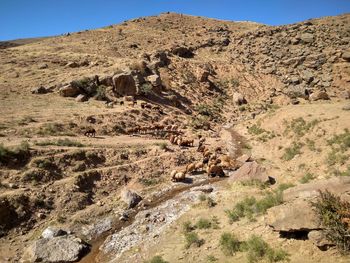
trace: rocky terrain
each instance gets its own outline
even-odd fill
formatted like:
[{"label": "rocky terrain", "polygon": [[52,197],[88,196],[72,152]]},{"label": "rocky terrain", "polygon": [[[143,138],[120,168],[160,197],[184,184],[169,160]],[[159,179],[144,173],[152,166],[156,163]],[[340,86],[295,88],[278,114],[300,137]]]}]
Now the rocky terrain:
[{"label": "rocky terrain", "polygon": [[0,262],[279,262],[349,262],[350,237],[350,63],[350,14],[321,18],[284,26],[269,26],[251,22],[233,22],[169,13],[140,18],[99,29],[65,34],[57,37],[13,41],[0,43],[0,209]]}]

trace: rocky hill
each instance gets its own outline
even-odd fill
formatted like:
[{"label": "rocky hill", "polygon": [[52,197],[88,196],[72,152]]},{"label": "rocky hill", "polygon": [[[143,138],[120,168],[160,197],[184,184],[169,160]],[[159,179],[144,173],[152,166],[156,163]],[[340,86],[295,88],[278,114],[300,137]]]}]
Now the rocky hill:
[{"label": "rocky hill", "polygon": [[[337,262],[348,262],[348,258],[339,247],[338,241],[325,238],[328,228],[320,223],[309,202],[321,197],[316,190],[328,190],[339,195],[345,203],[337,207],[344,237],[350,218],[348,213],[350,164],[349,123],[350,73],[350,14],[321,18],[284,26],[269,26],[251,22],[232,22],[171,13],[140,18],[94,30],[70,33],[55,37],[15,41],[0,44],[0,179],[0,261],[17,262],[143,262],[159,254],[170,262],[243,262],[247,256],[251,262],[264,259],[274,262],[289,259],[293,262],[328,262],[329,258]],[[172,182],[170,175],[173,170],[187,177],[181,182]],[[209,178],[218,171],[224,173],[227,179]],[[208,155],[211,161],[218,159],[216,170],[210,170]],[[341,242],[348,250],[350,242],[346,237]],[[262,255],[254,255],[254,250],[262,249]],[[69,251],[56,249],[69,246]],[[200,137],[207,139],[201,145]]]}]

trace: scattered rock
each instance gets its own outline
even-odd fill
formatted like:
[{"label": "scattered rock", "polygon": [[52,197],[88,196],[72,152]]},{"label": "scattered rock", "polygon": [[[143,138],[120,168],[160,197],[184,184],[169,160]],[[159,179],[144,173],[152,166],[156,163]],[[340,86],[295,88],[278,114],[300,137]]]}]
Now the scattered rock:
[{"label": "scattered rock", "polygon": [[128,207],[128,209],[133,208],[142,200],[142,197],[135,192],[127,189],[126,189],[122,191],[121,196],[122,201],[126,203]]},{"label": "scattered rock", "polygon": [[79,88],[78,87],[74,87],[69,84],[59,89],[59,94],[64,97],[76,97],[81,92]]},{"label": "scattered rock", "polygon": [[182,46],[175,46],[171,49],[171,53],[180,57],[187,58],[192,58],[194,55],[193,50],[190,48]]},{"label": "scattered rock", "polygon": [[54,237],[63,236],[67,234],[67,232],[61,229],[52,227],[50,227],[46,228],[42,233],[41,236],[44,238],[50,239]]},{"label": "scattered rock", "polygon": [[80,259],[88,250],[88,246],[80,239],[73,236],[57,236],[59,237],[47,238],[43,238],[36,241],[29,247],[26,250],[23,255],[22,259],[28,262],[36,262],[59,263],[63,263],[74,262]]},{"label": "scattered rock", "polygon": [[84,102],[88,100],[88,96],[83,94],[79,94],[75,99],[75,101],[80,102]]},{"label": "scattered rock", "polygon": [[44,69],[48,68],[48,65],[45,63],[40,65],[39,64],[38,69]]},{"label": "scattered rock", "polygon": [[348,105],[346,105],[341,108],[344,110],[349,111],[350,109],[350,104]]},{"label": "scattered rock", "polygon": [[246,104],[247,102],[243,95],[241,93],[235,92],[233,95],[233,100],[234,104],[239,105]]},{"label": "scattered rock", "polygon": [[68,67],[72,68],[76,68],[80,66],[77,62],[69,62],[65,65]]},{"label": "scattered rock", "polygon": [[192,188],[192,191],[200,191],[205,193],[209,193],[213,192],[214,188],[212,186],[208,185],[204,186],[200,186]]},{"label": "scattered rock", "polygon": [[308,239],[312,241],[314,245],[318,247],[322,250],[326,250],[330,247],[335,245],[334,243],[326,239],[323,233],[323,231],[313,230],[308,233]]},{"label": "scattered rock", "polygon": [[41,86],[40,87],[32,89],[31,92],[33,94],[44,94],[48,93],[48,91],[45,87]]},{"label": "scattered rock", "polygon": [[340,93],[340,97],[344,99],[350,99],[350,90],[345,90],[347,91],[344,91]]},{"label": "scattered rock", "polygon": [[327,93],[328,92],[322,91],[316,91],[312,93],[309,97],[309,98],[311,101],[324,100],[328,100],[330,99]]},{"label": "scattered rock", "polygon": [[310,33],[305,33],[300,35],[300,40],[304,43],[312,43],[314,40],[314,35]]},{"label": "scattered rock", "polygon": [[242,163],[244,163],[250,161],[251,161],[251,156],[246,154],[244,154],[242,155],[236,159],[238,161]]},{"label": "scattered rock", "polygon": [[342,53],[342,58],[347,61],[350,62],[350,50],[346,51]]},{"label": "scattered rock", "polygon": [[162,85],[162,83],[161,79],[159,75],[153,74],[155,75],[151,75],[147,77],[147,79],[151,84],[152,86],[157,87]]}]

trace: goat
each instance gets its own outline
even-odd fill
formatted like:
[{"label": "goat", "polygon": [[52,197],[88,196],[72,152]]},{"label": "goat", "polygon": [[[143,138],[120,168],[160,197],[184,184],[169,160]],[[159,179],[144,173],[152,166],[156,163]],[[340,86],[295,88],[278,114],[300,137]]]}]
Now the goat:
[{"label": "goat", "polygon": [[170,175],[171,177],[171,181],[176,182],[183,181],[185,178],[185,173],[181,172],[176,171],[178,170],[173,170]]}]

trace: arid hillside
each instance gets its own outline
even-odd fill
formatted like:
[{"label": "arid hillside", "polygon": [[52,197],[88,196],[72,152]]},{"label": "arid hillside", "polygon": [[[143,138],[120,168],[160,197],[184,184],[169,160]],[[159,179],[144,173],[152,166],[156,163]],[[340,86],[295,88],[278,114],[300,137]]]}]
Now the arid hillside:
[{"label": "arid hillside", "polygon": [[269,26],[251,22],[232,22],[164,12],[158,16],[140,18],[94,30],[67,33],[56,37],[12,41],[0,44],[0,262],[262,262],[290,261],[295,262],[349,262],[350,238],[350,104],[350,14],[321,18],[284,26]]}]

